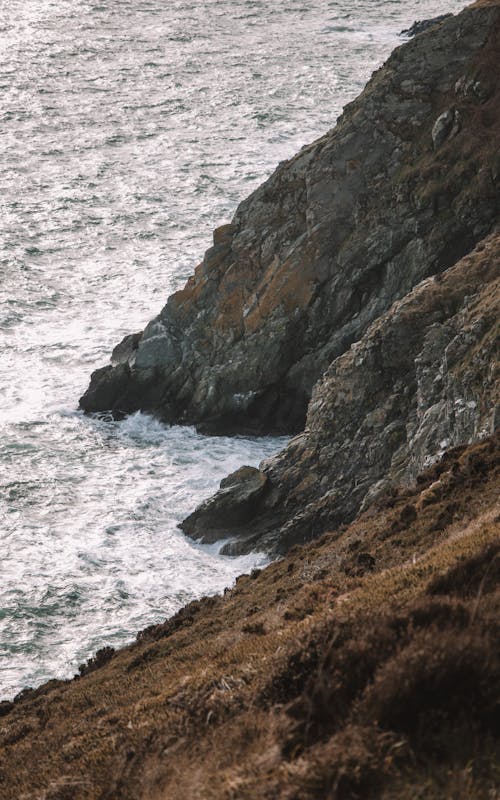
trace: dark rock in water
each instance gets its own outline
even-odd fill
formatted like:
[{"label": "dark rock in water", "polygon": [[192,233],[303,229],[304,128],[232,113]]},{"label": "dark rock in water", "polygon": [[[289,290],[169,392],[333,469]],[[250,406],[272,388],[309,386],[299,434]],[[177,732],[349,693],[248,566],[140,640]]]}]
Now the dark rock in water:
[{"label": "dark rock in water", "polygon": [[419,21],[415,21],[409,29],[402,30],[400,34],[402,36],[413,37],[422,33],[437,25],[453,16],[450,12],[430,19]]},{"label": "dark rock in water", "polygon": [[[280,166],[272,176],[238,207],[232,223],[215,231],[213,244],[182,291],[176,292],[142,334],[127,339],[114,351],[112,365],[94,372],[89,388],[80,401],[85,412],[110,411],[117,416],[141,409],[170,422],[193,424],[208,432],[297,432],[303,427],[313,387],[332,361],[363,336],[369,326],[425,277],[446,270],[490,231],[499,211],[498,138],[496,115],[499,8],[485,3],[466,10],[399,47],[373,77],[359,98],[346,107],[335,128]],[[436,137],[435,122],[452,107],[453,118]]]},{"label": "dark rock in water", "polygon": [[203,543],[208,543],[231,536],[236,528],[246,524],[258,513],[259,501],[262,497],[267,483],[267,476],[256,468],[244,466],[223,480],[220,485],[220,489],[215,496],[202,503],[180,526],[182,530],[193,538],[198,539]]}]

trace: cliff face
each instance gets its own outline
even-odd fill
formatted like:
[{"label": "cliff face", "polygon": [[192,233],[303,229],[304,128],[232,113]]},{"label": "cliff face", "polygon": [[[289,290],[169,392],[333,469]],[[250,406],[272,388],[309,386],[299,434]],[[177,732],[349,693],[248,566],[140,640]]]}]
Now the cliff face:
[{"label": "cliff face", "polygon": [[[406,167],[394,171],[398,182],[404,173],[412,188],[410,194],[382,195],[379,209],[372,189],[369,217],[389,221],[397,236],[410,217],[416,226],[403,251],[408,262],[394,271],[375,270],[374,295],[366,295],[359,313],[349,320],[364,329],[354,342],[324,368],[320,355],[337,353],[328,349],[344,327],[335,327],[314,365],[321,365],[322,373],[313,390],[304,430],[279,455],[261,465],[260,470],[242,469],[221,484],[221,490],[183,521],[182,528],[189,535],[204,542],[229,539],[223,550],[230,555],[260,548],[274,555],[285,553],[293,544],[306,542],[326,529],[347,523],[381,494],[401,483],[412,483],[422,469],[435,462],[448,447],[485,438],[497,429],[500,416],[499,342],[500,284],[499,177],[495,167],[500,139],[500,39],[497,16],[493,16],[491,35],[475,56],[475,67],[468,66],[454,84],[453,93],[470,99],[441,113],[432,126],[433,152],[425,155],[425,134],[415,125],[413,156],[406,151]],[[471,230],[465,220],[484,207],[479,182],[483,174],[488,227],[497,228],[479,242],[469,254],[457,260],[455,255],[481,231],[478,224]],[[449,25],[463,36],[465,29],[457,19],[419,37],[419,51],[422,56]],[[378,80],[388,83],[388,70],[394,58],[404,61],[414,53],[402,47],[374,79],[362,101],[369,104]],[[395,282],[433,273],[414,288],[404,292]],[[369,224],[354,231],[362,247],[374,241]],[[342,285],[352,288],[354,275],[368,263],[356,249],[356,267]],[[419,192],[433,198],[429,217],[414,199]],[[472,90],[472,75],[487,75],[489,90],[481,97],[480,83]],[[405,294],[382,313],[380,300]],[[470,205],[467,186],[473,162],[472,192],[478,192]],[[477,6],[460,16],[470,21],[476,19]],[[446,240],[449,245],[442,250],[438,267],[435,249]],[[432,164],[432,171],[417,172],[416,164]],[[391,238],[386,230],[386,251],[391,251]],[[478,146],[475,154],[468,148],[474,140]],[[490,3],[488,14],[499,11]],[[432,75],[437,83],[447,78]],[[407,198],[414,202],[409,214]],[[373,310],[374,321],[366,323]]]},{"label": "cliff face", "polygon": [[500,233],[488,236],[474,251],[440,276],[428,278],[371,325],[361,339],[330,365],[314,390],[308,412],[306,429],[279,454],[261,465],[261,471],[241,470],[223,484],[220,492],[191,515],[183,524],[184,531],[204,542],[237,534],[237,539],[225,547],[231,553],[261,548],[276,553],[285,552],[290,546],[352,519],[356,513],[392,486],[413,481],[421,471],[435,461],[449,446],[475,441],[492,433],[498,427],[500,408],[500,374],[498,346],[500,339]]},{"label": "cliff face", "polygon": [[[158,317],[141,333],[126,338],[114,351],[111,365],[96,371],[80,405],[86,411],[112,410],[117,415],[140,409],[154,413],[166,421],[194,423],[207,432],[302,430],[313,386],[330,364],[364,334],[369,325],[427,276],[445,271],[488,233],[498,218],[500,203],[499,109],[500,7],[496,2],[476,5],[398,48],[356,101],[347,107],[333,130],[280,166],[268,181],[239,206],[232,223],[214,232],[214,243],[183,290],[173,295]],[[309,425],[316,425],[317,406],[326,391],[323,387],[309,413]]]}]

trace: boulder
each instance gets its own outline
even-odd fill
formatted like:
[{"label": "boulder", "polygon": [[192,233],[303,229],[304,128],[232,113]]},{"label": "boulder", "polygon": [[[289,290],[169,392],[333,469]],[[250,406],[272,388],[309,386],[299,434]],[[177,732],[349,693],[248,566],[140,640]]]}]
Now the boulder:
[{"label": "boulder", "polygon": [[198,540],[202,543],[210,543],[221,538],[228,538],[240,528],[248,524],[258,512],[259,502],[264,494],[267,481],[267,476],[258,469],[248,466],[244,466],[221,481],[219,491],[212,497],[201,504],[191,515],[186,518],[180,526],[183,531],[193,538]]}]

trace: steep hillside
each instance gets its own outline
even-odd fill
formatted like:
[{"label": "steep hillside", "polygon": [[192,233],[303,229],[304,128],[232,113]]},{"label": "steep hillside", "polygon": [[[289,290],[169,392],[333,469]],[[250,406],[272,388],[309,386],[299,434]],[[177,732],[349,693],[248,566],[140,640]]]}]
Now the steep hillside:
[{"label": "steep hillside", "polygon": [[240,205],[231,223],[214,232],[214,242],[185,288],[172,296],[160,314],[141,333],[127,337],[114,351],[111,365],[96,371],[80,405],[87,411],[112,410],[117,416],[138,409],[153,412],[168,422],[194,423],[208,431],[299,431],[303,426],[312,389],[332,360],[360,338],[372,322],[425,277],[446,270],[483,238],[498,219],[500,195],[499,117],[500,9],[499,2],[479,3],[400,46],[374,76],[358,99],[347,107],[334,129],[281,165],[266,183]]},{"label": "steep hillside", "polygon": [[259,800],[360,799],[495,800],[500,782],[500,664],[498,646],[500,610],[500,444],[498,436],[449,452],[411,488],[390,492],[349,527],[328,533],[310,545],[296,548],[284,559],[241,579],[226,595],[192,603],[167,622],[144,631],[133,645],[121,651],[101,651],[73,682],[52,682],[0,707],[0,794],[3,800]]}]

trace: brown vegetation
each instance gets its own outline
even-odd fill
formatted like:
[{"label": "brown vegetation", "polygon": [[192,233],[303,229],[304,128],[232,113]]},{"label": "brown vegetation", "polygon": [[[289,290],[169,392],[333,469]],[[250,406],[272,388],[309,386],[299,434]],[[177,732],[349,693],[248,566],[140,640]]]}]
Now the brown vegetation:
[{"label": "brown vegetation", "polygon": [[386,798],[495,799],[500,785],[500,655],[498,650],[500,597],[499,437],[450,451],[412,487],[391,492],[346,529],[328,533],[308,546],[295,548],[285,559],[241,578],[225,595],[191,603],[171,619],[142,632],[134,645],[115,653],[109,647],[96,655],[72,682],[54,681],[0,708],[0,796],[6,800],[66,800],[161,798],[270,798]]}]

